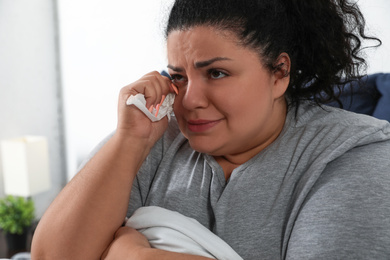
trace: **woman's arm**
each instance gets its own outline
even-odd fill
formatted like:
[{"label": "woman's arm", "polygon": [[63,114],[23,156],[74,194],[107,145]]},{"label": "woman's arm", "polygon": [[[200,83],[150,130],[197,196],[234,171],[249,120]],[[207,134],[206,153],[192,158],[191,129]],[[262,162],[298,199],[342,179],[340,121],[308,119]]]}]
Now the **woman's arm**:
[{"label": "woman's arm", "polygon": [[60,193],[43,216],[34,235],[32,246],[32,255],[34,259],[99,259],[103,252],[112,241],[115,233],[124,220],[126,213],[133,180],[151,148],[162,135],[167,126],[167,119],[165,118],[158,122],[153,123],[135,107],[126,105],[126,101],[129,96],[141,93],[145,94],[148,106],[152,105],[156,106],[161,100],[161,96],[170,92],[170,82],[167,78],[160,76],[157,71],[146,75],[138,81],[122,89],[120,94],[118,108],[118,124],[116,132],[113,136]]},{"label": "woman's arm", "polygon": [[[34,236],[32,251],[34,259],[98,259],[104,250],[112,240],[114,234],[125,218],[132,182],[140,163],[144,158],[142,150],[136,140],[124,140],[114,135],[91,160],[74,178],[63,190],[49,208],[41,220]],[[136,146],[140,147],[138,154],[134,151]]]}]

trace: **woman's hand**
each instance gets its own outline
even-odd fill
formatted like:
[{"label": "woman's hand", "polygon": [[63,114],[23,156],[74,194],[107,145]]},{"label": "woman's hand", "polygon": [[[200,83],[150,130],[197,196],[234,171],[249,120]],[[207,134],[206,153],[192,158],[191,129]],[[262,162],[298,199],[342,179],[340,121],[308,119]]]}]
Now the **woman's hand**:
[{"label": "woman's hand", "polygon": [[156,71],[154,71],[145,75],[137,81],[123,88],[120,92],[118,108],[118,117],[117,134],[134,137],[143,140],[147,140],[147,144],[150,148],[161,137],[167,126],[167,118],[166,118],[154,123],[149,120],[139,109],[134,106],[130,106],[126,105],[126,101],[131,95],[142,94],[146,97],[146,108],[155,107],[162,101],[163,96],[165,96],[169,93],[174,91],[171,86],[171,81],[166,77],[161,75]]},{"label": "woman's hand", "polygon": [[129,260],[136,259],[141,260],[141,251],[146,248],[150,248],[149,243],[146,237],[136,230],[129,227],[122,227],[117,230],[113,241],[103,254],[101,258],[103,260],[111,260],[124,259]]}]

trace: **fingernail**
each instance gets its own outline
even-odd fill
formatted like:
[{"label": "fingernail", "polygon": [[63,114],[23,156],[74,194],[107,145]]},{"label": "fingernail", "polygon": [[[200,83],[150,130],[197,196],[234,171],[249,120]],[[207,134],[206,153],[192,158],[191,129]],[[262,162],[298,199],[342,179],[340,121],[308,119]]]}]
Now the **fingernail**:
[{"label": "fingernail", "polygon": [[149,109],[148,108],[149,112],[151,112],[153,111],[153,105],[151,105]]},{"label": "fingernail", "polygon": [[155,116],[156,118],[159,112],[160,106],[160,105],[159,103],[156,107],[156,111]]},{"label": "fingernail", "polygon": [[176,94],[177,96],[178,94],[178,90],[176,86],[172,83],[171,82],[171,86],[174,91]]},{"label": "fingernail", "polygon": [[164,101],[166,97],[165,95],[162,95],[162,98],[160,104],[159,102],[160,107]]}]

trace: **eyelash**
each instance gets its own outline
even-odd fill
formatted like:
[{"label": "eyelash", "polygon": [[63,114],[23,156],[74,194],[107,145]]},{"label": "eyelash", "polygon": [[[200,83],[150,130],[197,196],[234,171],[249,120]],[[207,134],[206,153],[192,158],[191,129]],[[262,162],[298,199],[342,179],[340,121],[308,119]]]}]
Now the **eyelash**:
[{"label": "eyelash", "polygon": [[176,81],[178,81],[177,77],[181,77],[183,80],[184,78],[185,77],[179,74],[172,74],[171,76],[170,74],[171,80],[175,82]]},{"label": "eyelash", "polygon": [[[221,70],[217,69],[211,69],[207,70],[207,72],[208,77],[212,80],[217,80],[229,76],[229,74]],[[179,74],[173,74],[171,75],[172,81],[176,86],[176,84],[181,85],[183,84],[183,80],[185,80],[185,78],[183,75]],[[218,73],[220,77],[222,75],[224,76],[220,78],[219,77],[215,78],[212,77],[212,75],[213,73]]]},{"label": "eyelash", "polygon": [[[221,70],[217,69],[210,69],[207,71],[210,78],[212,74],[216,72],[217,73],[219,73],[219,75],[223,74],[224,76],[222,78],[229,76],[227,73]],[[216,78],[219,79],[221,78]]]}]

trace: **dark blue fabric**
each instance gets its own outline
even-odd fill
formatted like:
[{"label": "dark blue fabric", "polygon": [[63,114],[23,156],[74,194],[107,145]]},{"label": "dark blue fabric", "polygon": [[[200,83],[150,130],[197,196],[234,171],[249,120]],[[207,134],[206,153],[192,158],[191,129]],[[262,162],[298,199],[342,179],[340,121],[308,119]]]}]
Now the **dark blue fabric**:
[{"label": "dark blue fabric", "polygon": [[[340,96],[340,100],[342,103],[344,109],[354,112],[373,116],[380,119],[384,119],[390,121],[390,73],[378,73],[363,77],[360,81],[356,81],[346,84]],[[334,102],[326,105],[338,107],[338,103]]]},{"label": "dark blue fabric", "polygon": [[378,101],[377,104],[375,111],[373,112],[373,116],[380,119],[384,119],[390,121],[390,73],[385,73],[387,74],[377,74],[376,81],[376,83],[377,89],[381,96]]},{"label": "dark blue fabric", "polygon": [[160,72],[160,74],[167,77],[171,79],[171,77],[168,72],[167,72],[164,70]]}]

